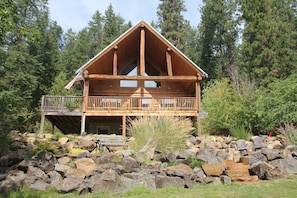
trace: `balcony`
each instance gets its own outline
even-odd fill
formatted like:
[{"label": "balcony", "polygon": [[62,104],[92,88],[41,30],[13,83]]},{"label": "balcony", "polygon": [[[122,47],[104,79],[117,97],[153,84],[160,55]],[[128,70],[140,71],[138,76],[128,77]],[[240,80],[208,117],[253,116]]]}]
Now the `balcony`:
[{"label": "balcony", "polygon": [[[139,97],[117,96],[88,96],[88,104],[85,110],[86,114],[91,116],[102,115],[110,115],[114,112],[114,115],[128,114],[133,115],[141,115],[149,113],[174,112],[182,113],[186,115],[189,113],[194,114],[198,110],[197,99],[194,97]],[[42,111],[48,114],[58,113],[69,114],[82,114],[83,110],[83,96],[43,96],[41,108]]]}]

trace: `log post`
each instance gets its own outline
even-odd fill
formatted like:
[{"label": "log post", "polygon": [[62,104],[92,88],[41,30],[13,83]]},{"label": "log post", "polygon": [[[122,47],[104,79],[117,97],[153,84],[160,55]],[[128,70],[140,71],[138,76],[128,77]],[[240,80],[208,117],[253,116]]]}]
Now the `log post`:
[{"label": "log post", "polygon": [[42,134],[44,129],[45,115],[43,111],[44,105],[45,96],[42,96],[41,107],[41,115],[40,128],[39,132]]},{"label": "log post", "polygon": [[114,48],[113,63],[113,75],[117,75],[117,68],[118,58],[117,51],[118,47],[116,45]]},{"label": "log post", "polygon": [[87,111],[88,107],[89,90],[89,80],[88,71],[86,71],[88,70],[84,71],[84,76],[85,82],[84,82],[83,99],[83,104],[81,120],[81,129],[80,133],[82,136],[85,131],[85,127],[86,117],[85,112]]},{"label": "log post", "polygon": [[144,76],[145,72],[145,32],[143,24],[141,27],[140,43],[140,71],[139,69],[140,76]]},{"label": "log post", "polygon": [[126,135],[126,115],[123,115],[122,118],[122,135],[125,139]]},{"label": "log post", "polygon": [[170,52],[171,54],[171,49],[169,48],[167,48],[166,55],[167,69],[168,76],[173,76],[172,65],[171,55]]}]

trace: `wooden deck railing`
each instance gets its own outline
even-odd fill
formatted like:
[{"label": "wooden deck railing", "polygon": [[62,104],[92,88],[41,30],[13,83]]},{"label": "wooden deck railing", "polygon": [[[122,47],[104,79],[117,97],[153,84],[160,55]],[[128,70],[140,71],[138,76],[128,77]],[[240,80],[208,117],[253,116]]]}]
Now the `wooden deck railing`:
[{"label": "wooden deck railing", "polygon": [[83,98],[82,96],[43,96],[42,99],[41,109],[45,111],[72,111],[77,110],[75,111],[80,111],[82,110]]},{"label": "wooden deck railing", "polygon": [[[110,111],[114,110],[133,111],[194,111],[197,109],[195,97],[145,97],[105,96],[89,96],[88,100],[88,104],[87,111],[95,111],[106,110]],[[59,111],[63,110],[65,111],[70,110],[82,111],[83,101],[83,96],[44,96],[42,100],[42,110],[47,111]]]}]

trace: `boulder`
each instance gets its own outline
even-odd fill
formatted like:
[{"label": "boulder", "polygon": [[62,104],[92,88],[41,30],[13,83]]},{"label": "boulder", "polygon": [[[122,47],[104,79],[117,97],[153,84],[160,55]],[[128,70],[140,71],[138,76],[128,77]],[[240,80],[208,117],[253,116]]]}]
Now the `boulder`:
[{"label": "boulder", "polygon": [[47,190],[51,188],[51,185],[45,182],[41,179],[37,179],[35,182],[28,186],[29,189],[38,190]]},{"label": "boulder", "polygon": [[190,178],[194,178],[195,176],[195,175],[192,169],[187,165],[183,164],[178,164],[180,165],[172,166],[167,168],[166,171],[165,171],[168,176],[176,176],[184,178],[188,177]]},{"label": "boulder", "polygon": [[66,156],[58,158],[58,160],[57,160],[59,164],[64,165],[65,165],[71,162],[72,160],[70,157]]},{"label": "boulder", "polygon": [[99,184],[98,187],[99,191],[97,192],[104,191],[116,191],[118,187],[120,182],[120,178],[119,176],[114,170],[110,169],[105,171],[104,171],[101,176],[99,180]]},{"label": "boulder", "polygon": [[131,157],[124,157],[122,160],[121,164],[126,172],[132,172],[139,169],[140,167],[139,163],[133,158]]},{"label": "boulder", "polygon": [[66,165],[62,165],[57,163],[56,165],[55,163],[55,169],[54,170],[61,174],[63,177],[67,172],[67,170],[72,169],[71,167]]},{"label": "boulder", "polygon": [[58,141],[59,144],[63,146],[64,145],[69,141],[69,138],[65,137],[61,137]]},{"label": "boulder", "polygon": [[96,165],[93,159],[89,158],[81,158],[74,161],[74,162],[76,166],[77,170],[78,169],[84,170],[87,175],[89,175],[96,169]]},{"label": "boulder", "polygon": [[182,178],[178,177],[171,177],[159,175],[156,175],[155,178],[156,188],[165,188],[182,187],[182,189],[185,185],[185,181]]},{"label": "boulder", "polygon": [[136,154],[136,160],[141,163],[154,159],[154,154],[157,147],[158,143],[157,141],[151,138],[146,144],[146,145],[142,146],[144,147],[140,149]]},{"label": "boulder", "polygon": [[88,150],[90,152],[94,150],[97,146],[95,142],[91,139],[87,137],[79,137],[77,141],[78,147],[82,149]]},{"label": "boulder", "polygon": [[122,175],[121,180],[122,181],[120,186],[119,188],[120,192],[126,192],[127,190],[131,190],[137,187],[144,187],[149,189],[154,190],[156,189],[156,185],[155,176],[152,175],[144,172],[140,172],[138,173],[132,172],[134,173],[126,173]]},{"label": "boulder", "polygon": [[37,156],[36,161],[37,159],[38,165],[38,167],[46,173],[47,173],[54,170],[55,169],[55,165],[57,162],[57,160],[54,154],[50,152],[46,151],[41,151]]},{"label": "boulder", "polygon": [[87,175],[85,170],[78,168],[79,169],[70,168],[72,169],[67,169],[66,173],[65,173],[64,177],[69,178],[79,179],[83,179],[86,178]]},{"label": "boulder", "polygon": [[56,171],[50,171],[48,174],[50,180],[49,184],[50,183],[51,188],[53,188],[59,191],[61,191],[61,187],[63,179],[63,177]]},{"label": "boulder", "polygon": [[231,184],[232,182],[231,178],[230,177],[225,175],[221,175],[220,178],[221,182],[224,184]]},{"label": "boulder", "polygon": [[262,154],[266,156],[267,160],[270,161],[276,159],[278,159],[282,157],[282,153],[281,155],[280,150],[276,149],[263,148],[262,150]]},{"label": "boulder", "polygon": [[249,169],[251,174],[253,175],[257,175],[260,179],[267,180],[271,180],[275,179],[284,178],[288,177],[289,174],[287,170],[281,168],[275,167],[272,165],[268,163],[261,161],[259,161],[251,165],[250,169]]},{"label": "boulder", "polygon": [[42,170],[36,167],[30,166],[29,165],[27,173],[27,177],[31,177],[29,176],[35,177],[39,179],[41,179],[46,182],[48,183],[49,182],[49,178],[47,174],[44,174],[46,173]]},{"label": "boulder", "polygon": [[61,191],[62,192],[66,193],[71,192],[77,190],[80,186],[80,185],[83,181],[83,179],[73,178],[64,178],[62,182],[61,189],[60,187]]}]

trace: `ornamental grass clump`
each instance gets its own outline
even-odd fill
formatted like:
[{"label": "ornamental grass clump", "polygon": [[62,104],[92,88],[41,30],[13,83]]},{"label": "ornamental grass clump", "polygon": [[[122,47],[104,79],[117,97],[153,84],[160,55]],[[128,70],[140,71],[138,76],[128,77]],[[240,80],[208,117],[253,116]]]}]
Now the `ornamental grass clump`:
[{"label": "ornamental grass clump", "polygon": [[289,123],[285,124],[282,128],[281,126],[277,131],[279,133],[285,136],[291,144],[296,145],[297,145],[297,128],[293,123],[287,124]]},{"label": "ornamental grass clump", "polygon": [[129,120],[128,126],[128,130],[131,136],[135,138],[135,140],[131,142],[130,146],[132,150],[138,151],[144,146],[151,140],[156,140],[157,144],[156,150],[163,152],[167,150],[171,150],[173,152],[181,150],[186,148],[186,139],[190,133],[194,130],[191,120],[185,118],[169,116],[150,116],[146,117],[138,117],[134,119]]}]

